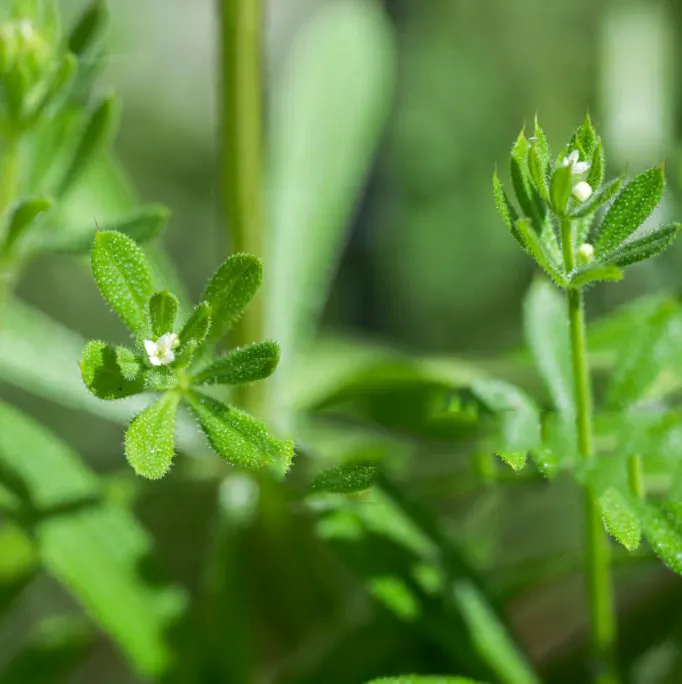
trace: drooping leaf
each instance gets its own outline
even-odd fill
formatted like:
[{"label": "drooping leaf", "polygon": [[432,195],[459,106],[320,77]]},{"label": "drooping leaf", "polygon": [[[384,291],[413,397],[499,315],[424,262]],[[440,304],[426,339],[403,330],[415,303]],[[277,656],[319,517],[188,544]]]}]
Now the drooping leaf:
[{"label": "drooping leaf", "polygon": [[66,169],[57,187],[57,196],[64,196],[77,182],[94,157],[104,148],[112,136],[116,125],[117,113],[116,100],[114,94],[107,94],[92,111],[84,125],[81,135]]},{"label": "drooping leaf", "polygon": [[599,228],[594,245],[595,249],[595,255],[599,258],[614,251],[648,218],[660,201],[663,193],[665,181],[662,167],[655,167],[640,174],[633,180],[625,186],[616,198],[606,214]]},{"label": "drooping leaf", "polygon": [[134,361],[128,358],[128,363],[122,366],[120,362],[121,358],[118,349],[101,341],[94,340],[87,343],[83,351],[80,367],[83,381],[88,389],[99,399],[108,400],[119,399],[143,392],[145,387],[144,377],[140,367],[130,366]]},{"label": "drooping leaf", "polygon": [[132,239],[120,233],[113,232],[99,232],[96,236],[91,256],[93,274],[103,297],[121,319],[138,338],[146,337],[150,331],[149,317],[147,303],[153,292],[152,278],[147,261],[143,252]]},{"label": "drooping leaf", "polygon": [[76,55],[81,55],[86,52],[95,42],[102,30],[107,18],[107,9],[104,0],[93,0],[90,4],[82,13],[77,22],[71,31],[68,38],[68,47],[69,51]]},{"label": "drooping leaf", "polygon": [[571,286],[579,288],[594,282],[602,282],[607,281],[612,282],[621,280],[623,276],[622,270],[612,264],[603,264],[595,263],[580,268],[573,273],[569,280]]},{"label": "drooping leaf", "polygon": [[257,257],[246,254],[237,254],[229,257],[219,268],[209,282],[201,299],[210,305],[211,313],[211,325],[208,334],[208,341],[216,341],[224,337],[234,324],[240,317],[260,287],[262,280],[262,263]]},{"label": "drooping leaf", "polygon": [[545,281],[537,280],[531,285],[524,302],[524,328],[526,339],[532,351],[536,366],[546,384],[556,408],[562,413],[570,417],[574,416],[574,402],[573,381],[569,341],[568,316],[564,299]]},{"label": "drooping leaf", "polygon": [[175,451],[175,416],[180,397],[173,392],[169,392],[134,418],[126,432],[125,439],[125,450],[126,458],[137,474],[149,479],[160,479],[167,473],[171,466]]},{"label": "drooping leaf", "polygon": [[317,474],[309,486],[310,492],[317,493],[326,492],[338,494],[349,494],[363,491],[368,489],[374,484],[377,473],[377,464],[370,462],[357,462],[326,469]]},{"label": "drooping leaf", "polygon": [[493,176],[493,186],[495,203],[499,213],[505,224],[510,231],[514,238],[518,241],[521,246],[525,248],[524,243],[521,238],[516,227],[516,223],[520,218],[515,208],[509,199],[499,179],[496,170]]},{"label": "drooping leaf", "polygon": [[631,551],[638,547],[641,539],[641,529],[638,516],[616,487],[608,487],[599,497],[598,501],[604,525],[611,536]]},{"label": "drooping leaf", "polygon": [[637,512],[644,535],[652,549],[665,565],[678,574],[682,574],[682,532],[675,523],[662,511],[656,505],[638,501],[633,503],[637,508]]},{"label": "drooping leaf", "polygon": [[260,468],[273,463],[278,463],[288,468],[293,458],[293,443],[271,437],[263,423],[246,413],[200,393],[192,393],[186,398],[190,408],[195,415],[211,447],[221,456],[235,465],[253,469]]},{"label": "drooping leaf", "polygon": [[202,370],[193,379],[195,384],[199,385],[204,384],[235,385],[254,382],[269,377],[276,369],[279,359],[279,346],[276,342],[269,341],[252,344],[233,350],[228,355],[218,359]]},{"label": "drooping leaf", "polygon": [[565,286],[566,282],[563,276],[544,247],[539,237],[527,219],[520,219],[515,225],[523,246],[541,268],[553,279],[555,283],[561,287]]},{"label": "drooping leaf", "polygon": [[397,677],[384,677],[367,682],[367,684],[486,684],[479,680],[475,680],[467,678],[447,676],[402,675]]},{"label": "drooping leaf", "polygon": [[622,267],[650,258],[662,252],[672,244],[682,227],[681,223],[672,223],[660,227],[651,231],[646,234],[622,244],[619,248],[604,256],[604,259],[613,264]]},{"label": "drooping leaf", "polygon": [[5,252],[11,252],[14,247],[40,214],[49,211],[52,205],[51,199],[38,197],[21,199],[15,206],[10,217],[6,234],[4,248]]},{"label": "drooping leaf", "polygon": [[162,291],[154,294],[149,300],[149,312],[153,336],[157,338],[169,332],[172,332],[178,309],[178,300],[174,295],[167,291]]}]

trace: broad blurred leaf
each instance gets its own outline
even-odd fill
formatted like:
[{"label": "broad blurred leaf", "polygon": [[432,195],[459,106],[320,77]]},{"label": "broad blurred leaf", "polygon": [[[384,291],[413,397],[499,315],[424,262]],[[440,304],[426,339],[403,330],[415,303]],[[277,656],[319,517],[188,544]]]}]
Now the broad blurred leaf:
[{"label": "broad blurred leaf", "polygon": [[211,309],[211,324],[208,334],[208,341],[217,341],[224,337],[234,324],[242,315],[261,285],[263,274],[262,262],[257,257],[246,254],[237,254],[229,257],[218,269],[209,282],[201,299],[209,304]]},{"label": "broad blurred leaf", "polygon": [[9,219],[4,248],[7,252],[11,252],[18,241],[22,238],[24,233],[28,230],[39,215],[49,210],[52,205],[52,201],[46,198],[32,197],[20,200],[15,206]]},{"label": "broad blurred leaf", "polygon": [[175,452],[175,416],[180,397],[176,393],[168,392],[137,416],[133,420],[127,430],[124,441],[126,458],[137,474],[149,479],[159,479],[167,473],[171,466]]},{"label": "broad blurred leaf", "polygon": [[275,370],[278,364],[280,351],[277,342],[266,341],[268,342],[258,342],[235,349],[225,356],[217,359],[206,368],[202,369],[193,379],[195,384],[235,385],[254,382],[269,377]]},{"label": "broad blurred leaf", "polygon": [[[169,624],[182,606],[181,595],[174,589],[150,586],[141,578],[139,565],[151,549],[151,541],[129,512],[121,508],[99,503],[100,487],[98,479],[67,446],[33,420],[7,405],[0,404],[0,462],[22,482],[27,496],[27,505],[38,515],[36,529],[38,548],[44,567],[62,583],[82,604],[86,610],[115,640],[141,675],[149,676],[163,672],[171,659],[163,636]],[[59,511],[61,515],[47,515],[52,511]]]},{"label": "broad blurred leaf", "polygon": [[121,233],[113,232],[99,232],[96,237],[91,256],[93,275],[104,298],[130,330],[140,339],[150,333],[149,311],[146,304],[153,293],[151,273],[144,254],[134,241]]},{"label": "broad blurred leaf", "polygon": [[92,0],[89,5],[82,13],[73,27],[68,37],[68,45],[69,51],[77,55],[85,53],[94,43],[99,36],[106,21],[107,17],[107,8],[104,0]]},{"label": "broad blurred leaf", "polygon": [[271,218],[267,282],[267,333],[279,342],[285,355],[282,369],[272,385],[276,417],[283,416],[288,407],[287,394],[290,379],[291,356],[309,341],[321,312],[362,187],[367,177],[390,108],[397,65],[393,29],[379,2],[375,0],[341,0],[319,5],[312,20],[300,31],[286,60],[272,99],[270,135],[270,189],[269,214]]},{"label": "broad blurred leaf", "polygon": [[600,225],[594,245],[596,257],[607,256],[616,249],[647,219],[659,202],[662,196],[665,182],[662,167],[655,167],[642,173],[625,186],[613,202]]},{"label": "broad blurred leaf", "polygon": [[467,678],[444,676],[431,676],[409,675],[403,675],[398,677],[387,677],[372,680],[366,684],[485,684],[479,681]]}]

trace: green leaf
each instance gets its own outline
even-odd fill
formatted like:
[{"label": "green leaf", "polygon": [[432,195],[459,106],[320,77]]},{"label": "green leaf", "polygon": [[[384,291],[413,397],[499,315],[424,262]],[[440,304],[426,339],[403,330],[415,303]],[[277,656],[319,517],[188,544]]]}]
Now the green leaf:
[{"label": "green leaf", "polygon": [[641,538],[641,528],[637,514],[631,507],[625,497],[614,487],[608,487],[599,497],[598,502],[604,524],[608,533],[629,550],[634,550],[639,546]]},{"label": "green leaf", "polygon": [[544,219],[545,209],[544,205],[533,185],[528,164],[529,150],[530,146],[522,130],[511,149],[510,160],[510,170],[512,182],[518,203],[525,217],[529,218],[534,230],[539,231]]},{"label": "green leaf", "polygon": [[541,198],[549,204],[550,197],[547,178],[549,171],[549,161],[548,157],[544,156],[538,144],[531,144],[528,154],[528,163],[530,175],[534,185]]},{"label": "green leaf", "polygon": [[595,147],[592,153],[589,172],[586,179],[595,192],[595,195],[599,190],[604,178],[605,160],[603,150],[603,145],[601,139],[597,138]]},{"label": "green leaf", "polygon": [[536,262],[554,281],[558,286],[563,287],[566,285],[566,280],[560,272],[551,257],[545,249],[538,235],[533,229],[527,219],[520,219],[515,225],[523,246]]},{"label": "green leaf", "polygon": [[316,475],[309,486],[310,492],[316,493],[327,492],[337,494],[350,494],[367,490],[374,485],[377,474],[377,464],[370,462],[358,462],[326,469]]},{"label": "green leaf", "polygon": [[367,684],[486,684],[477,680],[459,677],[441,676],[402,675],[397,677],[384,677],[367,682]]},{"label": "green leaf", "polygon": [[147,261],[143,252],[132,239],[120,233],[113,232],[99,232],[96,236],[91,256],[93,275],[105,300],[134,334],[140,338],[148,335],[150,330],[147,302],[153,293],[152,279]]},{"label": "green leaf", "polygon": [[52,201],[46,198],[34,197],[21,199],[14,207],[10,217],[4,247],[5,252],[11,252],[14,247],[23,235],[31,226],[39,215],[51,209]]},{"label": "green leaf", "polygon": [[[100,493],[100,482],[76,454],[55,435],[21,412],[0,402],[0,461],[23,485],[33,509],[38,512],[60,511],[60,515],[47,515],[39,519],[36,526],[36,539],[43,567],[69,590],[91,616],[119,646],[141,678],[155,678],[167,667],[172,657],[166,642],[166,632],[183,606],[182,594],[170,587],[146,582],[141,574],[141,564],[152,551],[152,540],[125,507],[97,503]],[[41,458],[27,458],[26,454],[39,454]]]},{"label": "green leaf", "polygon": [[499,179],[496,170],[493,175],[493,184],[495,204],[501,217],[513,236],[524,249],[525,245],[516,227],[516,223],[519,219],[518,213],[509,199]]},{"label": "green leaf", "polygon": [[637,507],[638,516],[645,537],[654,552],[666,566],[678,574],[682,574],[682,533],[673,520],[662,511],[654,505],[639,501],[633,501],[632,505]]},{"label": "green leaf", "polygon": [[295,356],[311,344],[358,205],[358,199],[371,170],[392,106],[398,68],[397,34],[380,0],[318,4],[313,16],[301,28],[286,55],[272,95],[269,116],[269,213],[271,220],[267,258],[266,332],[286,350],[280,369],[271,386],[272,402],[281,414],[292,385],[291,373]]},{"label": "green leaf", "polygon": [[591,158],[595,149],[598,144],[599,139],[588,113],[584,122],[577,129],[572,138],[570,148],[577,147],[580,152],[582,157],[587,159]]},{"label": "green leaf", "polygon": [[612,252],[616,249],[648,218],[660,201],[663,193],[665,181],[662,167],[655,167],[641,173],[620,192],[606,214],[598,231],[596,240],[594,244],[596,256],[599,258]]},{"label": "green leaf", "polygon": [[623,275],[622,270],[611,264],[604,264],[594,263],[579,269],[570,276],[569,283],[572,287],[579,288],[594,282],[607,281],[618,281],[622,279]]},{"label": "green leaf", "polygon": [[211,325],[212,316],[211,305],[204,301],[197,305],[185,323],[179,335],[181,343],[181,345],[187,345],[193,340],[199,345],[205,340]]},{"label": "green leaf", "polygon": [[153,336],[157,338],[168,332],[172,332],[174,328],[174,324],[178,309],[178,300],[174,295],[167,291],[162,291],[154,294],[149,300],[149,313]]},{"label": "green leaf", "polygon": [[562,216],[565,214],[573,183],[572,167],[570,166],[560,166],[554,170],[550,184],[550,192],[553,209],[557,215]]},{"label": "green leaf", "polygon": [[681,223],[671,223],[657,228],[635,239],[628,241],[612,252],[602,257],[607,261],[616,265],[622,267],[650,258],[662,252],[672,244],[682,227]]},{"label": "green leaf", "polygon": [[568,316],[564,299],[546,281],[536,280],[531,286],[524,302],[524,329],[527,342],[531,349],[537,367],[551,395],[554,405],[561,413],[570,417],[574,416],[573,381],[569,341]]},{"label": "green leaf", "polygon": [[27,118],[26,125],[26,129],[33,128],[41,123],[41,118],[46,112],[50,108],[57,110],[67,97],[72,80],[77,68],[77,58],[72,54],[66,53],[61,60],[54,68],[47,88],[41,100],[37,102]]},{"label": "green leaf", "polygon": [[81,55],[86,52],[95,42],[102,30],[107,18],[107,9],[104,0],[93,0],[87,8],[82,13],[77,22],[71,31],[68,38],[68,47],[69,51],[76,55]]},{"label": "green leaf", "polygon": [[[606,203],[617,194],[621,187],[624,178],[620,177],[610,181],[605,185],[594,192],[590,198],[586,202],[579,204],[577,208],[570,212],[570,218],[582,218],[590,215]],[[576,247],[579,247],[580,240],[576,240]],[[583,237],[587,238],[587,234]]]},{"label": "green leaf", "polygon": [[130,363],[122,367],[119,363],[119,352],[117,348],[100,341],[93,340],[87,343],[83,351],[81,363],[81,374],[86,387],[97,397],[104,400],[118,399],[140,393],[144,391],[144,378],[141,372],[132,376]]},{"label": "green leaf", "polygon": [[231,256],[222,264],[209,282],[201,299],[210,305],[211,313],[211,325],[208,335],[208,341],[216,341],[224,337],[229,330],[240,317],[260,287],[262,280],[262,263],[257,257],[246,254],[237,254]]},{"label": "green leaf", "polygon": [[267,429],[263,423],[244,412],[200,393],[192,393],[186,397],[189,407],[196,416],[211,447],[221,456],[232,464],[251,469],[260,468],[273,463],[279,463],[288,469],[294,455],[292,442],[275,439],[268,434]]},{"label": "green leaf", "polygon": [[175,416],[180,397],[177,393],[169,392],[133,419],[125,434],[125,450],[126,458],[137,474],[149,479],[160,479],[167,473],[171,466],[173,460],[175,448]]},{"label": "green leaf", "polygon": [[249,345],[235,349],[226,356],[218,359],[200,372],[192,379],[196,385],[208,384],[229,385],[236,385],[254,382],[269,377],[275,370],[279,360],[280,351],[277,342],[266,341]]},{"label": "green leaf", "polygon": [[113,134],[116,125],[117,113],[116,100],[112,93],[103,98],[90,114],[88,119],[85,123],[82,133],[66,169],[57,187],[57,196],[64,196],[77,182],[94,157],[106,146]]}]

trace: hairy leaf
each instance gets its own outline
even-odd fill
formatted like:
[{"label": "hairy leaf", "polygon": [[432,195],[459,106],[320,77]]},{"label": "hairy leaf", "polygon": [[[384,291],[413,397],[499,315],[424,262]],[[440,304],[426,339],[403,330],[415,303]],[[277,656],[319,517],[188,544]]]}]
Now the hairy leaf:
[{"label": "hairy leaf", "polygon": [[598,501],[604,525],[611,536],[631,551],[638,547],[641,539],[641,528],[637,514],[630,506],[627,499],[614,487],[608,487],[599,497]]},{"label": "hairy leaf", "polygon": [[617,249],[603,257],[606,261],[621,267],[647,259],[662,252],[671,245],[682,227],[681,223],[672,223],[657,228],[641,236],[623,244]]},{"label": "hairy leaf", "polygon": [[377,473],[377,464],[370,462],[357,462],[326,469],[316,475],[309,486],[309,490],[315,493],[326,492],[338,494],[349,494],[366,490],[374,484]]},{"label": "hairy leaf", "polygon": [[525,245],[516,227],[516,223],[520,218],[515,208],[509,199],[499,179],[496,170],[493,176],[493,187],[496,206],[501,217],[513,236],[524,249]]},{"label": "hairy leaf", "polygon": [[544,247],[537,234],[532,228],[528,219],[521,219],[514,224],[524,247],[542,269],[561,287],[565,286],[566,282],[563,276]]},{"label": "hairy leaf", "polygon": [[623,275],[622,271],[617,267],[611,264],[600,264],[594,263],[579,269],[571,275],[569,282],[571,286],[579,288],[594,282],[612,281],[618,281],[622,279]]},{"label": "hairy leaf", "polygon": [[528,218],[533,229],[538,233],[544,220],[545,208],[531,180],[531,176],[528,166],[528,160],[529,144],[522,130],[511,149],[510,162],[510,172],[516,198],[524,216]]},{"label": "hairy leaf", "polygon": [[175,420],[176,412],[179,401],[179,395],[169,392],[134,418],[127,430],[125,436],[125,450],[126,458],[137,474],[149,479],[160,479],[167,473],[171,466],[175,450]]},{"label": "hairy leaf", "polygon": [[254,382],[269,377],[276,369],[279,359],[279,345],[275,342],[268,341],[256,343],[235,349],[226,356],[216,360],[197,374],[193,379],[195,384],[199,385],[204,384],[235,385]]},{"label": "hairy leaf", "polygon": [[595,242],[595,254],[599,258],[610,253],[616,249],[648,218],[660,201],[663,193],[665,181],[662,167],[655,167],[642,173],[629,183],[625,187],[616,198],[606,214],[599,228]]},{"label": "hairy leaf", "polygon": [[136,373],[130,358],[122,366],[119,349],[100,341],[94,340],[87,343],[83,351],[81,363],[81,375],[86,386],[98,399],[109,400],[118,399],[144,392],[144,377],[139,366]]},{"label": "hairy leaf", "polygon": [[152,278],[145,255],[132,239],[120,233],[113,232],[99,232],[96,236],[91,256],[93,275],[104,298],[121,319],[138,338],[147,337],[150,331],[149,317],[147,303],[153,293]]},{"label": "hairy leaf", "polygon": [[157,338],[169,332],[172,332],[178,309],[178,300],[174,295],[167,291],[162,291],[154,294],[149,300],[149,312],[153,336]]}]

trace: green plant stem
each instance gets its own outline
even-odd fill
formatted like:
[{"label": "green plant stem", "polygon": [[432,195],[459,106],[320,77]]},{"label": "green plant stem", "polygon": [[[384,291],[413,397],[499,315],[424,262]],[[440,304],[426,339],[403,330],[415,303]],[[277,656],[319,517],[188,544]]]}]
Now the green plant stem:
[{"label": "green plant stem", "polygon": [[[219,117],[221,136],[220,166],[221,174],[221,196],[228,240],[233,253],[245,252],[259,257],[263,251],[263,226],[261,180],[262,118],[261,49],[262,21],[260,0],[218,0],[219,30]],[[258,296],[233,331],[232,343],[237,346],[262,339],[263,324],[262,307]],[[236,387],[233,400],[246,410],[257,414],[261,412],[262,394],[259,383]]]},{"label": "green plant stem", "polygon": [[[585,488],[585,513],[588,593],[590,609],[590,639],[595,676],[594,681],[598,684],[616,684],[619,680],[615,664],[616,624],[610,563],[610,550],[609,543],[603,524],[597,498],[590,489]],[[579,453],[586,459],[592,455],[592,400],[587,355],[587,348],[582,289],[568,289],[567,294],[572,364],[576,410],[576,424]],[[565,268],[569,273],[574,266],[571,222],[563,219],[561,225],[562,248]]]},{"label": "green plant stem", "polygon": [[639,454],[635,454],[628,457],[627,465],[629,482],[632,493],[638,498],[643,500],[645,497],[645,487],[643,467],[641,456]]}]

